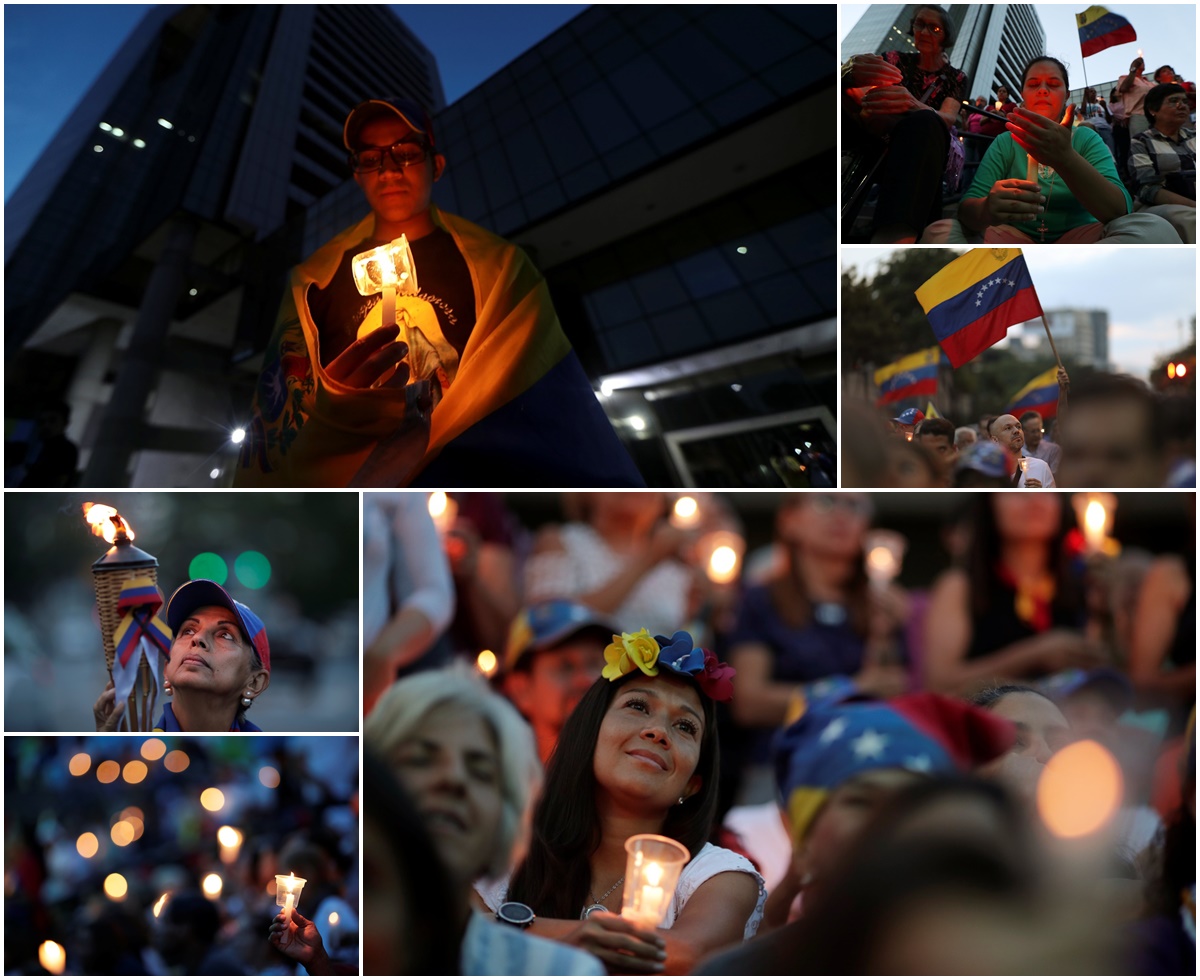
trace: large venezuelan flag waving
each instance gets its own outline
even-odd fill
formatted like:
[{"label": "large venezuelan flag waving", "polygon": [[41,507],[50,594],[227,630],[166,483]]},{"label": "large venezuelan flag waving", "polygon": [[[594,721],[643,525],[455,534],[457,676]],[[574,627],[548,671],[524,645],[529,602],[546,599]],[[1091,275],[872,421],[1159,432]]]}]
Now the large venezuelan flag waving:
[{"label": "large venezuelan flag waving", "polygon": [[875,405],[880,406],[918,396],[930,396],[937,393],[937,371],[941,349],[935,346],[909,355],[874,372],[874,381],[879,390]]},{"label": "large venezuelan flag waving", "polygon": [[1056,417],[1059,393],[1056,366],[1034,378],[1012,397],[1005,410],[1007,414],[1011,414],[1019,418],[1026,412],[1035,411],[1046,420]]},{"label": "large venezuelan flag waving", "polygon": [[1086,58],[1110,47],[1137,40],[1137,35],[1129,21],[1101,6],[1092,6],[1076,17],[1082,56]]},{"label": "large venezuelan flag waving", "polygon": [[928,317],[938,341],[954,368],[960,367],[1005,337],[1008,327],[1043,315],[1028,269],[1020,249],[980,248],[972,250],[950,263],[917,289],[915,295]]}]

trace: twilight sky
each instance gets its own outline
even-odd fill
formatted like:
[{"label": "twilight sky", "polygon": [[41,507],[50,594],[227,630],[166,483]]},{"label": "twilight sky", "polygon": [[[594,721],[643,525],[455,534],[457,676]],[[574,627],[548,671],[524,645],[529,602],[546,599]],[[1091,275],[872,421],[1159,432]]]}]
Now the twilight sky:
[{"label": "twilight sky", "polygon": [[[79,101],[152,4],[53,5],[49,4],[4,4],[4,196],[6,200]],[[580,13],[588,5],[558,5],[406,3],[392,8],[433,53],[439,68],[448,105]]]}]

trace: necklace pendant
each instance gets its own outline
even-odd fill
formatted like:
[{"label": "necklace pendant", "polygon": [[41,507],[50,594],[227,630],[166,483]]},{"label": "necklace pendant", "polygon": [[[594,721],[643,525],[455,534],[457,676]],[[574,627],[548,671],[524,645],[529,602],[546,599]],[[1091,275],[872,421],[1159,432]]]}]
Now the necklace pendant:
[{"label": "necklace pendant", "polygon": [[586,906],[582,909],[580,917],[581,920],[586,920],[594,911],[607,912],[608,910],[604,905],[597,903]]}]

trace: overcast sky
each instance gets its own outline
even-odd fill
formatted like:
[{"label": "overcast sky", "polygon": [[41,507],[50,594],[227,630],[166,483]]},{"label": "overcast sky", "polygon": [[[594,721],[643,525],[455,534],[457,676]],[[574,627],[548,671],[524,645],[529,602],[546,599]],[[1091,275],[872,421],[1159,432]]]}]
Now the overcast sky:
[{"label": "overcast sky", "polygon": [[[1105,309],[1109,312],[1110,359],[1118,370],[1144,378],[1156,359],[1187,344],[1192,339],[1191,322],[1196,310],[1196,253],[1192,247],[1086,246],[1049,245],[1022,249],[1043,309],[1070,308]],[[842,247],[842,268],[855,267],[860,275],[876,275],[881,261],[891,258],[892,248]],[[1011,328],[1009,339],[1020,335],[1021,327]]]},{"label": "overcast sky", "polygon": [[[1083,0],[1076,0],[1072,4],[1035,4],[1046,38],[1046,53],[1057,57],[1067,65],[1073,88],[1082,86],[1084,66],[1089,81],[1093,83],[1111,81],[1128,72],[1129,65],[1141,49],[1145,58],[1147,74],[1163,64],[1169,64],[1180,74],[1191,80],[1196,79],[1196,4],[1146,4],[1131,2],[1102,4],[1109,10],[1126,18],[1137,32],[1138,40],[1110,48],[1087,58],[1085,67],[1080,52],[1075,15],[1090,6]],[[839,40],[859,21],[870,4],[839,4]],[[843,58],[859,52],[842,52]]]}]

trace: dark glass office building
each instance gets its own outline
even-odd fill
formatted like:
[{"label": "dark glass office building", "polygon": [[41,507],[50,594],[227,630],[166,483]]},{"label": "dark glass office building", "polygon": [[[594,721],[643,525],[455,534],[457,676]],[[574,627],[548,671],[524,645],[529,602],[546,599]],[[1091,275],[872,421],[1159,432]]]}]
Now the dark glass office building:
[{"label": "dark glass office building", "polygon": [[[299,232],[306,210],[347,178],[341,128],[348,107],[384,88],[441,109],[445,99],[432,55],[388,8],[350,5],[198,5],[160,7],[148,13],[5,205],[5,318],[7,451],[6,485],[20,481],[21,426],[49,399],[64,399],[73,412],[68,435],[79,446],[83,481],[90,485],[183,486],[225,482],[236,449],[229,436],[246,417],[254,369],[235,365],[243,336],[259,336],[262,319],[273,320],[287,267],[300,256]],[[387,60],[361,58],[364,36],[396,53]]]}]

